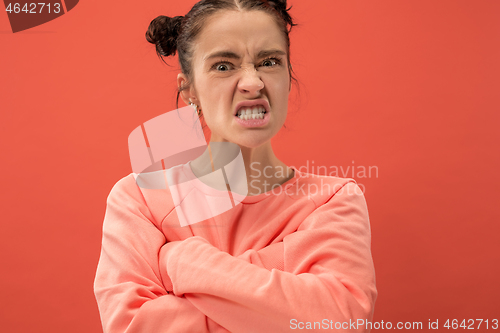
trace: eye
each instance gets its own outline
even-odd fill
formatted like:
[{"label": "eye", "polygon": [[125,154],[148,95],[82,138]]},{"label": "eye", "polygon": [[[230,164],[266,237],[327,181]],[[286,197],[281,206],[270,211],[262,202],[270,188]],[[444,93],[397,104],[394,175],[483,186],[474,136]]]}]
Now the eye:
[{"label": "eye", "polygon": [[272,57],[265,59],[263,62],[263,64],[265,64],[267,63],[271,64],[270,66],[266,66],[264,65],[264,67],[275,67],[272,64],[273,62],[277,65],[280,65],[281,63],[281,59],[279,58],[273,57]]},{"label": "eye", "polygon": [[220,72],[225,72],[229,70],[230,69],[224,70],[219,70],[222,68],[229,68],[227,67],[232,66],[232,64],[226,61],[222,61],[215,63],[212,67],[212,69],[215,69]]}]

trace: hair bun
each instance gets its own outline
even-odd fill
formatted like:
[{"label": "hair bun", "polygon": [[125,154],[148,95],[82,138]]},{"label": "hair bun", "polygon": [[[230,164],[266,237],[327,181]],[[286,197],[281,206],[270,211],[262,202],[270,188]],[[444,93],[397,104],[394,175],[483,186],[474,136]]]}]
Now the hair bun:
[{"label": "hair bun", "polygon": [[159,55],[166,56],[175,55],[177,48],[177,38],[179,34],[183,17],[181,16],[177,16],[172,18],[162,15],[152,20],[145,35],[148,42],[156,45],[156,50]]}]

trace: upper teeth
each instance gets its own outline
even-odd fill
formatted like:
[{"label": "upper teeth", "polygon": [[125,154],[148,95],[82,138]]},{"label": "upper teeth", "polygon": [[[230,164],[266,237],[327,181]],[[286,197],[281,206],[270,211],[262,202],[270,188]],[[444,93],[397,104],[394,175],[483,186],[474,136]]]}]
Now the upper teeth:
[{"label": "upper teeth", "polygon": [[249,115],[263,113],[265,112],[265,108],[263,106],[257,105],[258,106],[248,107],[243,107],[237,111],[237,116],[245,115]]}]

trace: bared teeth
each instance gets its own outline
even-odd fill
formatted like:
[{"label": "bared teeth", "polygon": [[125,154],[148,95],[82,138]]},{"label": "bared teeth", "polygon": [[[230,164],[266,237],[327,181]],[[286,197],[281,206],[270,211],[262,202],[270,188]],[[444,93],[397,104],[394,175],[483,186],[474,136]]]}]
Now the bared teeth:
[{"label": "bared teeth", "polygon": [[245,106],[240,109],[235,116],[236,116],[240,119],[245,120],[250,120],[254,119],[258,120],[263,119],[266,112],[266,109],[261,105],[256,105],[252,106]]},{"label": "bared teeth", "polygon": [[237,112],[236,116],[243,120],[256,119],[263,119],[266,112],[264,107],[260,105],[256,105],[258,106],[248,107],[243,107]]}]

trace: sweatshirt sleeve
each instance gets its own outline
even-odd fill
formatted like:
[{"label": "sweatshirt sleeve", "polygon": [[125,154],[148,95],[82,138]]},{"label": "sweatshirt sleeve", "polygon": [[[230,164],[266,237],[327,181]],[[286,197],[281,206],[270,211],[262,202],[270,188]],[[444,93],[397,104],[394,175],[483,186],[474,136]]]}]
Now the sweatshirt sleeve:
[{"label": "sweatshirt sleeve", "polygon": [[335,324],[339,322],[345,332],[368,332],[364,325],[352,325],[356,323],[371,321],[376,298],[375,275],[371,253],[371,238],[368,212],[363,194],[354,181],[349,181],[324,204],[318,207],[302,223],[296,231],[283,239],[284,271],[276,269],[269,270],[250,264],[216,248],[197,235],[184,240],[181,246],[176,247],[168,254],[166,266],[176,295],[186,297],[198,309],[231,332],[282,332],[300,328],[321,329],[335,329]]},{"label": "sweatshirt sleeve", "polygon": [[237,257],[255,265],[266,269],[270,271],[273,269],[284,270],[284,242],[278,242],[269,245],[257,251],[253,249],[248,250]]},{"label": "sweatshirt sleeve", "polygon": [[163,234],[153,222],[153,217],[146,204],[138,187],[126,185],[125,180],[121,180],[112,189],[107,199],[107,206],[104,220],[101,252],[94,282],[94,291],[100,314],[104,333],[163,332],[209,332],[207,325],[207,317],[192,305],[186,298],[168,294],[164,287],[159,270],[158,255],[160,248],[164,245],[166,240]]},{"label": "sweatshirt sleeve", "polygon": [[[159,253],[166,241],[164,235],[152,222],[153,218],[139,190],[125,186],[122,180],[115,185],[108,196],[103,228],[101,253],[94,282],[94,290],[100,313],[104,333],[161,332],[229,332],[194,307],[185,297],[178,297],[167,292],[159,270]],[[249,250],[239,256],[240,259],[266,269],[276,268],[283,269],[283,243],[279,242],[258,251]]]}]

